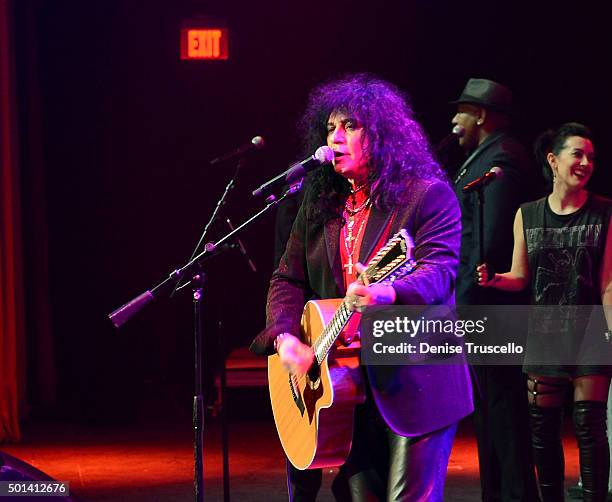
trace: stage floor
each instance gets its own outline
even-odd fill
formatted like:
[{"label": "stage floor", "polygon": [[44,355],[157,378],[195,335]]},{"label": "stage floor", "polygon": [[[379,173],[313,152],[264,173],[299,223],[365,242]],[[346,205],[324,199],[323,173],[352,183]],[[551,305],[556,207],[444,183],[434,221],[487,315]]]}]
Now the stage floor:
[{"label": "stage floor", "polygon": [[[0,450],[19,458],[58,479],[70,481],[71,491],[85,502],[120,501],[141,502],[170,501],[193,501],[193,455],[190,417],[185,416],[186,421],[169,423],[112,427],[88,427],[63,424],[59,422],[38,422],[25,425],[23,443],[0,446]],[[286,501],[285,471],[282,454],[272,421],[261,420],[234,420],[230,425],[230,449],[231,501]],[[462,423],[453,449],[448,472],[445,500],[453,502],[479,501],[478,467],[475,442],[470,420]],[[205,500],[223,500],[222,462],[219,421],[209,421],[205,426]],[[566,423],[565,445],[567,485],[575,483],[578,476],[578,456],[570,424]],[[333,501],[329,488],[334,475],[333,470],[325,470],[324,484],[319,501]]]}]

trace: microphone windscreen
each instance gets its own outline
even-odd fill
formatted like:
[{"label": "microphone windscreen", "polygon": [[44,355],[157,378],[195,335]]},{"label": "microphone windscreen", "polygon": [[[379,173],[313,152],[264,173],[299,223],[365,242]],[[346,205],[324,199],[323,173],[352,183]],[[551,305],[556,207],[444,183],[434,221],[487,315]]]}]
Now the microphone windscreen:
[{"label": "microphone windscreen", "polygon": [[263,137],[259,136],[256,136],[252,138],[251,142],[254,146],[257,149],[262,149],[265,143]]},{"label": "microphone windscreen", "polygon": [[332,149],[327,146],[321,146],[315,151],[314,156],[319,162],[319,163],[323,164],[331,162],[334,158],[334,153]]},{"label": "microphone windscreen", "polygon": [[489,172],[493,174],[494,174],[495,178],[502,178],[503,176],[503,170],[501,167],[495,166],[491,168]]},{"label": "microphone windscreen", "polygon": [[456,124],[453,128],[452,130],[452,134],[456,135],[458,138],[462,138],[465,132],[465,128],[462,126],[458,124]]}]

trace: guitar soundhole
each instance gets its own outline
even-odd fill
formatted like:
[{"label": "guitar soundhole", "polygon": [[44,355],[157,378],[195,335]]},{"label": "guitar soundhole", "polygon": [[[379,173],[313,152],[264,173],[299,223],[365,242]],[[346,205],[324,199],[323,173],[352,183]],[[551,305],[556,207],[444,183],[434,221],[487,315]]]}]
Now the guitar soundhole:
[{"label": "guitar soundhole", "polygon": [[308,379],[312,382],[317,382],[320,378],[320,368],[318,364],[313,364],[313,365],[309,370],[307,374],[308,375]]},{"label": "guitar soundhole", "polygon": [[307,374],[308,381],[303,393],[304,403],[308,414],[309,424],[313,422],[316,407],[316,403],[323,395],[323,386],[320,377],[320,370],[317,364]]}]

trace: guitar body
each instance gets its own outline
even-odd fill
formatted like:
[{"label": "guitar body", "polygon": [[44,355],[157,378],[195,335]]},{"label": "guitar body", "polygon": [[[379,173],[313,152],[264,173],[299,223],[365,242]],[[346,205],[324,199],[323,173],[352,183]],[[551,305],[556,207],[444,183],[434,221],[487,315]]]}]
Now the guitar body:
[{"label": "guitar body", "polygon": [[[344,462],[350,451],[352,441],[354,407],[366,401],[359,360],[359,343],[350,344],[358,328],[361,314],[353,312],[344,300],[340,299],[310,301],[305,305],[301,321],[302,341],[312,347],[315,355],[315,363],[308,374],[300,377],[291,374],[284,368],[277,354],[268,357],[268,377],[271,402],[277,430],[286,455],[293,465],[299,469],[340,466]],[[401,229],[375,254],[357,280],[367,286],[384,280],[390,283],[410,273],[416,267],[412,255],[414,244],[406,230]],[[338,339],[344,340],[349,347],[342,347],[337,344]]]},{"label": "guitar body", "polygon": [[[282,445],[289,460],[298,469],[339,466],[343,464],[350,450],[353,430],[353,417],[355,405],[365,402],[365,395],[359,365],[359,345],[355,343],[346,347],[333,347],[315,370],[300,378],[289,373],[281,364],[277,354],[268,357],[268,375],[270,396],[275,422]],[[301,321],[302,341],[310,345],[315,344],[341,303],[341,299],[309,301],[305,306]],[[359,326],[359,315],[353,315],[343,331],[348,339],[353,336]]]}]

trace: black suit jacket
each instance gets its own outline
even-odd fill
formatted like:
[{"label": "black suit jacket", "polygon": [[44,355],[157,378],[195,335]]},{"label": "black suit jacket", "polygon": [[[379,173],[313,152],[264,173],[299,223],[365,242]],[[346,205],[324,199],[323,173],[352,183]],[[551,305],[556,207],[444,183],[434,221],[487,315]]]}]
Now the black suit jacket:
[{"label": "black suit jacket", "polygon": [[460,205],[462,225],[460,264],[457,279],[456,298],[458,305],[513,304],[525,303],[527,299],[523,294],[509,293],[488,288],[480,288],[474,280],[475,267],[479,264],[479,216],[478,197],[476,192],[463,193],[462,188],[470,182],[482,176],[495,166],[503,168],[503,177],[493,182],[484,188],[485,201],[484,208],[484,259],[493,266],[496,271],[503,272],[510,270],[513,247],[513,223],[516,212],[521,203],[538,195],[533,182],[540,178],[535,174],[530,157],[524,147],[506,131],[497,131],[489,136],[468,158],[459,170],[459,174],[455,179],[454,190]]},{"label": "black suit jacket", "polygon": [[[303,204],[295,220],[285,252],[271,280],[267,304],[267,325],[254,341],[250,349],[259,354],[272,354],[274,338],[280,333],[289,332],[300,338],[300,319],[305,302],[312,298],[341,298],[345,294],[339,248],[341,221],[335,218],[322,226],[309,221]],[[395,215],[390,229],[392,234],[404,227],[415,241],[414,256],[418,266],[411,274],[393,284],[397,294],[397,303],[407,305],[454,304],[454,288],[458,259],[460,232],[460,216],[456,200],[449,186],[439,181],[417,180],[410,181],[410,196],[405,205]],[[465,364],[428,366],[408,364],[400,367],[370,366],[366,369],[373,397],[381,414],[391,429],[404,436],[416,436],[439,429],[457,421],[472,411],[471,385]],[[375,246],[392,214],[373,207],[366,227],[359,259],[364,262]]]}]

